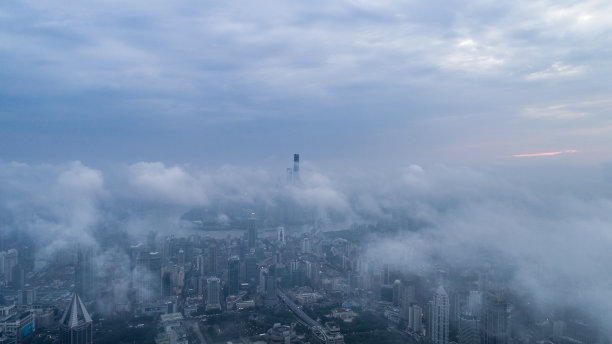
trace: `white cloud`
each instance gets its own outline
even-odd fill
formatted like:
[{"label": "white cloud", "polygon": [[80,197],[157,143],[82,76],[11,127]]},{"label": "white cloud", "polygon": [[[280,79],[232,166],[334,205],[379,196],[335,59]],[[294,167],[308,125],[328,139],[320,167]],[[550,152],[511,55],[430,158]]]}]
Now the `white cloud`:
[{"label": "white cloud", "polygon": [[583,73],[585,68],[582,66],[574,66],[560,62],[554,62],[551,66],[544,70],[528,74],[525,79],[529,81],[533,81],[547,79],[565,78],[568,77],[577,76]]},{"label": "white cloud", "polygon": [[130,183],[136,192],[152,201],[162,203],[168,202],[189,205],[201,205],[207,203],[206,190],[206,180],[199,179],[189,174],[179,166],[166,167],[162,162],[140,162],[129,166],[128,173]]},{"label": "white cloud", "polygon": [[586,112],[580,111],[572,108],[565,104],[556,105],[540,108],[533,108],[535,107],[526,108],[523,113],[524,116],[529,118],[558,119],[573,119],[582,118],[590,115]]}]

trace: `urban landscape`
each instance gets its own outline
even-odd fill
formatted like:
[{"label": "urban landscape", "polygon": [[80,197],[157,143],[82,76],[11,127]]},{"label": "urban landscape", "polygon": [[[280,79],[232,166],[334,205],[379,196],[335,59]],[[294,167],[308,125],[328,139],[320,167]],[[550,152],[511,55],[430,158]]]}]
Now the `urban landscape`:
[{"label": "urban landscape", "polygon": [[0,0],[0,344],[612,344],[612,1],[608,0],[310,0],[210,1],[190,0]]},{"label": "urban landscape", "polygon": [[[108,239],[92,247],[77,242],[57,252],[41,268],[35,260],[40,243],[33,238],[15,233],[3,236],[0,264],[4,278],[1,291],[2,299],[1,343],[211,343],[429,343],[440,344],[513,343],[536,344],[559,343],[609,343],[595,321],[579,310],[566,307],[546,310],[539,307],[525,291],[508,288],[512,267],[483,262],[473,266],[456,266],[434,258],[430,267],[416,266],[408,259],[399,265],[376,259],[366,253],[370,234],[385,235],[379,224],[354,225],[336,230],[320,230],[313,214],[289,202],[277,209],[267,209],[267,218],[257,211],[230,210],[240,215],[220,225],[217,212],[196,208],[182,216],[183,226],[189,227],[192,234],[187,236],[150,232],[144,237],[121,242]],[[299,154],[295,154],[293,167],[287,169],[285,184],[300,188]]]}]

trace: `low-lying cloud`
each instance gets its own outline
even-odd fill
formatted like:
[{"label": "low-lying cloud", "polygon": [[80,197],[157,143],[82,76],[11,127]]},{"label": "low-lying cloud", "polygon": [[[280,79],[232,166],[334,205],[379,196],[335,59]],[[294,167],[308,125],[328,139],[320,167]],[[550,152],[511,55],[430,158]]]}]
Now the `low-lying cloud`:
[{"label": "low-lying cloud", "polygon": [[[263,204],[270,214],[290,202],[308,215],[306,225],[317,225],[320,230],[344,229],[353,224],[391,223],[397,230],[390,233],[372,233],[366,255],[405,269],[416,271],[442,263],[452,267],[476,267],[485,264],[512,267],[512,287],[528,292],[544,305],[579,305],[603,321],[612,320],[612,308],[607,301],[611,298],[612,274],[606,265],[612,258],[609,248],[612,244],[612,175],[608,167],[546,167],[542,166],[485,168],[411,165],[405,168],[389,170],[344,170],[325,173],[307,164],[303,166],[299,183],[286,183],[283,173],[254,168],[227,166],[206,171],[187,166],[167,166],[160,162],[140,162],[108,172],[88,167],[78,161],[64,164],[32,166],[18,163],[0,163],[2,224],[4,229],[25,231],[48,243],[38,254],[47,256],[52,250],[77,244],[95,242],[96,233],[110,219],[123,228],[129,237],[141,239],[152,228],[169,233],[175,230],[181,215],[193,207],[207,207],[217,212],[219,203],[227,208],[236,203],[240,209],[255,208]],[[231,223],[231,215],[220,211],[216,216],[225,225]]]}]

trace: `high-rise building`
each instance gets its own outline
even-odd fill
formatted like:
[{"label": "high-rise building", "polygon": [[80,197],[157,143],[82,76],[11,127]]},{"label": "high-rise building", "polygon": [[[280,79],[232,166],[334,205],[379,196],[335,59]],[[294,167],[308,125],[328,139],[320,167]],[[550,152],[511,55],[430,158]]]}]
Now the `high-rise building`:
[{"label": "high-rise building", "polygon": [[154,231],[150,231],[147,236],[147,248],[149,252],[157,251],[157,247],[156,243],[157,233]]},{"label": "high-rise building", "polygon": [[405,320],[409,318],[409,314],[410,306],[416,301],[415,292],[415,285],[411,282],[407,282],[402,284],[400,301],[401,315]]},{"label": "high-rise building", "polygon": [[71,302],[66,308],[60,321],[59,329],[60,335],[60,344],[89,344],[93,342],[92,320],[78,294],[74,293]]},{"label": "high-rise building", "polygon": [[160,298],[162,294],[162,257],[161,253],[157,252],[149,252],[149,264],[148,268],[150,273],[150,278],[148,282],[147,287],[150,291],[152,301]]},{"label": "high-rise building", "polygon": [[309,237],[304,237],[302,241],[302,253],[307,254],[312,252],[311,243]]},{"label": "high-rise building", "polygon": [[204,255],[200,254],[196,256],[196,269],[198,272],[200,276],[201,276],[205,275],[206,269],[206,263]]},{"label": "high-rise building", "polygon": [[208,277],[207,280],[207,298],[206,311],[218,309],[221,310],[220,297],[220,279],[216,277]]},{"label": "high-rise building", "polygon": [[136,293],[136,300],[138,303],[155,300],[162,296],[162,258],[160,252],[140,252],[137,258],[135,267],[133,271],[133,277],[132,279],[133,287]]},{"label": "high-rise building", "polygon": [[392,300],[394,305],[396,306],[400,306],[402,287],[401,281],[397,280],[395,280],[392,285],[393,291]]},{"label": "high-rise building", "polygon": [[217,271],[217,247],[215,243],[211,243],[209,246],[208,253],[208,270],[210,274],[215,274]]},{"label": "high-rise building", "polygon": [[8,252],[3,251],[1,252],[0,253],[0,274],[4,274],[5,266],[5,257],[7,253]]},{"label": "high-rise building", "polygon": [[263,271],[264,277],[264,304],[267,306],[271,306],[276,305],[278,301],[276,293],[277,284],[276,277],[276,266],[272,265],[268,269]]},{"label": "high-rise building", "polygon": [[285,228],[283,227],[278,227],[277,234],[277,240],[280,246],[284,246],[286,243],[285,232]]},{"label": "high-rise building", "polygon": [[469,292],[466,308],[462,313],[477,316],[479,317],[481,313],[482,305],[482,292],[473,290]]},{"label": "high-rise building", "polygon": [[431,307],[430,314],[430,333],[432,344],[448,344],[449,332],[449,300],[448,295],[443,286],[439,286],[434,295],[432,302],[430,303]]},{"label": "high-rise building", "polygon": [[256,244],[257,236],[257,231],[255,213],[251,213],[248,220],[247,231],[247,235],[248,247],[251,248],[255,248]]},{"label": "high-rise building", "polygon": [[229,295],[235,295],[238,293],[240,285],[239,277],[240,275],[240,261],[238,256],[233,256],[228,259],[228,277],[227,282]]},{"label": "high-rise building", "polygon": [[479,320],[477,316],[468,314],[461,314],[459,317],[459,327],[458,340],[459,344],[481,344],[480,327]]},{"label": "high-rise building", "polygon": [[13,282],[13,269],[18,263],[18,253],[16,249],[12,249],[8,250],[4,257],[4,269],[5,279],[8,283]]},{"label": "high-rise building", "polygon": [[92,246],[87,248],[79,248],[77,252],[77,260],[75,268],[75,283],[76,293],[80,295],[87,300],[95,299],[94,286],[95,288],[94,279],[94,271],[93,250]]},{"label": "high-rise building", "polygon": [[390,268],[389,264],[383,264],[381,277],[382,279],[381,283],[385,285],[390,285],[391,283],[391,279]]},{"label": "high-rise building", "polygon": [[248,255],[245,259],[245,274],[246,282],[250,284],[257,284],[259,277],[259,269],[257,263],[257,259],[256,257],[252,255]]},{"label": "high-rise building", "polygon": [[299,165],[299,158],[300,158],[299,154],[294,154],[293,176],[293,182],[298,182],[300,181],[299,170],[300,170]]},{"label": "high-rise building", "polygon": [[502,292],[497,291],[488,291],[484,297],[483,310],[483,322],[482,326],[483,330],[483,344],[508,344],[508,327],[507,304]]},{"label": "high-rise building", "polygon": [[412,305],[409,307],[408,314],[409,312],[408,327],[411,328],[415,333],[420,333],[422,329],[422,309],[420,306],[416,305]]}]

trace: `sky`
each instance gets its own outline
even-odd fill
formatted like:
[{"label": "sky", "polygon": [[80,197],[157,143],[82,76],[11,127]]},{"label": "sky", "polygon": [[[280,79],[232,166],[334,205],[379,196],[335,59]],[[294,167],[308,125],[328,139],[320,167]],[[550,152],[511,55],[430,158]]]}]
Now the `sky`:
[{"label": "sky", "polygon": [[334,1],[288,2],[284,1],[234,2],[210,1],[89,1],[7,0],[0,5],[0,160],[33,163],[60,163],[77,160],[102,165],[148,161],[219,166],[226,163],[280,164],[297,151],[318,163],[400,165],[413,163],[488,164],[513,164],[522,159],[513,155],[576,150],[580,151],[547,159],[580,164],[597,164],[609,160],[612,144],[612,120],[608,112],[612,101],[610,97],[612,6],[609,1]]}]

